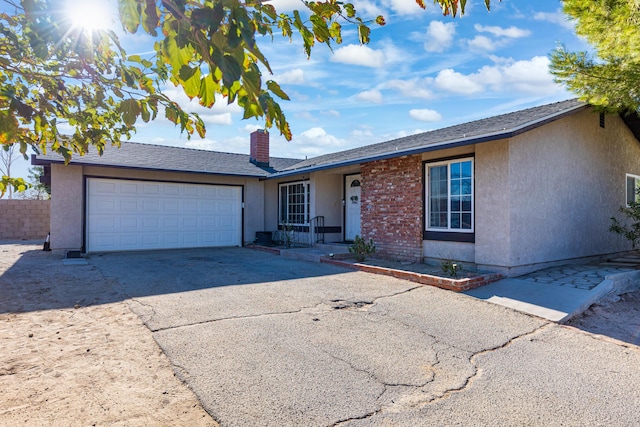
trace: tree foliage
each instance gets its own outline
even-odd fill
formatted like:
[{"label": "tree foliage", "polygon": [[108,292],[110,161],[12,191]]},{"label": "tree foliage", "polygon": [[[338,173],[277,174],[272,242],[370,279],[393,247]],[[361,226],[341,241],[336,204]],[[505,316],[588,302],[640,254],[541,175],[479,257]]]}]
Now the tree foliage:
[{"label": "tree foliage", "polygon": [[640,111],[640,2],[636,0],[563,0],[564,13],[576,20],[576,33],[586,39],[593,47],[595,52],[572,52],[561,46],[554,51],[551,58],[551,71],[557,82],[564,84],[582,100],[609,112]]},{"label": "tree foliage", "polygon": [[[107,144],[119,145],[121,139],[131,139],[136,123],[152,121],[161,115],[175,124],[189,137],[195,133],[203,137],[206,131],[204,123],[198,115],[186,111],[162,92],[168,82],[182,89],[188,97],[209,108],[217,102],[237,103],[243,110],[245,118],[263,118],[267,128],[274,126],[289,140],[293,134],[278,101],[290,99],[276,81],[264,77],[271,72],[271,65],[257,44],[276,37],[300,40],[307,58],[316,44],[324,44],[330,48],[342,42],[342,24],[355,25],[360,43],[370,42],[370,25],[385,25],[383,16],[370,21],[360,17],[352,4],[335,0],[301,2],[301,10],[288,14],[280,13],[266,0],[118,0],[120,24],[129,33],[143,32],[153,38],[153,54],[146,56],[126,54],[113,30],[91,31],[76,27],[65,13],[62,0],[0,0],[6,6],[0,16],[0,146],[16,144],[25,157],[29,146],[42,153],[52,149],[69,161],[74,153],[81,155],[93,147],[101,154]],[[464,13],[466,0],[434,0],[446,16]],[[2,178],[0,191],[10,185],[24,189],[25,181]],[[426,8],[425,0],[415,0],[420,7]],[[488,9],[490,0],[484,0]]]}]

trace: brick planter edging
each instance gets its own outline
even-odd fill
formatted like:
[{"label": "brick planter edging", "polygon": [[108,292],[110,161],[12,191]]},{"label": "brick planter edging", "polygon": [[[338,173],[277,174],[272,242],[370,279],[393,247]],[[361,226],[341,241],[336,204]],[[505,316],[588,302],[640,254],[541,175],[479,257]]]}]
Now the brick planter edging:
[{"label": "brick planter edging", "polygon": [[495,273],[490,273],[477,276],[470,278],[454,279],[413,272],[382,267],[373,266],[359,263],[353,263],[327,258],[321,258],[321,262],[355,270],[394,277],[422,284],[436,287],[457,292],[462,292],[483,286],[490,283],[501,279],[502,275]]}]

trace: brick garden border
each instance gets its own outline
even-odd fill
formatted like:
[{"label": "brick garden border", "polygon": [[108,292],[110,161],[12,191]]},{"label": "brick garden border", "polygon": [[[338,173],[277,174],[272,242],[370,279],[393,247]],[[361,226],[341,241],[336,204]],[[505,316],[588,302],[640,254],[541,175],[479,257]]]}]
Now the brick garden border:
[{"label": "brick garden border", "polygon": [[456,292],[462,292],[480,287],[495,281],[502,279],[502,275],[495,273],[489,273],[467,278],[455,279],[408,271],[376,266],[354,262],[349,262],[323,257],[320,262],[365,272],[393,277],[440,288]]}]

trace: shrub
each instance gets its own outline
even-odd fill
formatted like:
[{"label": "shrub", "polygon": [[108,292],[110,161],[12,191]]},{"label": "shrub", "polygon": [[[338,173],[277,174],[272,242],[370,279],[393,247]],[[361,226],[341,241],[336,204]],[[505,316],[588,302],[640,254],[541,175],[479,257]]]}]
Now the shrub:
[{"label": "shrub", "polygon": [[453,278],[457,278],[458,274],[462,269],[462,265],[454,262],[450,260],[443,260],[441,266],[443,272]]},{"label": "shrub", "polygon": [[633,249],[636,249],[640,240],[640,203],[636,202],[632,202],[628,207],[623,206],[619,208],[620,213],[627,217],[629,224],[624,224],[619,221],[615,217],[611,217],[611,224],[608,230],[624,237],[631,242]]},{"label": "shrub", "polygon": [[376,252],[376,248],[373,240],[369,238],[369,242],[366,242],[363,238],[356,234],[353,244],[349,246],[349,252],[355,255],[357,261],[360,262],[365,261],[366,257],[371,255]]}]

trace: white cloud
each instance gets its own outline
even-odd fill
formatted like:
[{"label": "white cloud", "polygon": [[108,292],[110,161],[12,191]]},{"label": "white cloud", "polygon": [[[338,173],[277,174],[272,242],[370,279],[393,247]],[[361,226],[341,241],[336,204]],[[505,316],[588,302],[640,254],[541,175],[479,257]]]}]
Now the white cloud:
[{"label": "white cloud", "polygon": [[486,36],[478,35],[473,39],[468,41],[469,47],[482,50],[491,51],[496,50],[497,44]]},{"label": "white cloud", "polygon": [[438,21],[431,21],[427,30],[427,39],[424,43],[424,50],[431,52],[442,52],[451,46],[455,33],[455,23],[445,23]]},{"label": "white cloud", "polygon": [[207,124],[224,125],[232,125],[232,117],[230,113],[223,113],[221,114],[200,114],[201,119]]},{"label": "white cloud", "polygon": [[440,72],[435,79],[435,85],[442,90],[460,94],[469,95],[475,94],[483,91],[484,89],[482,85],[476,82],[472,76],[467,76],[450,69],[445,69]]},{"label": "white cloud", "polygon": [[374,2],[370,1],[354,1],[353,3],[359,15],[370,17],[375,17],[380,15],[384,15],[386,14],[385,10],[378,5]]},{"label": "white cloud", "polygon": [[332,109],[332,110],[321,111],[321,114],[324,115],[335,117],[340,117],[340,112]]},{"label": "white cloud", "polygon": [[552,94],[557,93],[563,90],[561,86],[555,83],[552,76],[549,72],[549,67],[550,61],[548,57],[541,56],[537,56],[529,60],[524,60],[513,62],[512,64],[494,67],[484,67],[480,71],[479,75],[481,76],[486,73],[493,74],[498,70],[500,77],[500,81],[491,85],[493,90],[514,91],[535,94]]},{"label": "white cloud", "polygon": [[273,80],[274,80],[280,84],[284,84],[299,85],[305,84],[305,77],[303,69],[294,69],[275,76]]},{"label": "white cloud", "polygon": [[263,126],[256,124],[248,124],[243,127],[244,131],[251,133],[257,130],[262,129],[263,129]]},{"label": "white cloud", "polygon": [[383,102],[383,97],[381,93],[377,90],[367,90],[369,91],[365,91],[358,93],[355,97],[356,99],[362,101],[380,104]]},{"label": "white cloud", "polygon": [[271,0],[270,4],[274,6],[278,12],[289,12],[295,10],[300,10],[304,7],[299,0]]},{"label": "white cloud", "polygon": [[484,26],[479,24],[475,24],[474,28],[479,32],[487,32],[494,35],[499,37],[518,38],[527,37],[532,33],[528,30],[522,29],[512,26],[508,28],[504,28],[496,26]]},{"label": "white cloud", "polygon": [[200,139],[192,138],[192,139],[183,143],[183,145],[189,148],[204,150],[232,153],[249,154],[249,137],[233,137],[222,140],[208,139],[210,138]]},{"label": "white cloud", "polygon": [[442,70],[435,79],[436,88],[449,92],[466,95],[471,95],[487,91],[529,94],[540,95],[550,95],[559,93],[564,89],[559,85],[553,82],[553,78],[549,72],[549,58],[541,56],[536,56],[529,60],[512,61],[514,60],[500,61],[492,66],[484,66],[476,72],[468,75],[462,74],[451,69]]},{"label": "white cloud", "polygon": [[374,68],[379,68],[383,66],[385,62],[385,54],[381,51],[372,49],[367,46],[361,45],[355,45],[351,44],[337,49],[331,57],[331,61],[346,64],[364,66]]},{"label": "white cloud", "polygon": [[395,80],[391,80],[380,86],[385,89],[389,89],[398,90],[403,96],[407,97],[425,99],[432,99],[434,95],[430,89],[428,89],[428,85],[431,83],[431,79],[427,79],[419,80],[420,79],[402,80],[397,79]]},{"label": "white cloud", "polygon": [[416,3],[415,1],[405,0],[383,0],[382,3],[385,6],[393,10],[396,14],[403,15],[415,14],[420,12],[425,13]]},{"label": "white cloud", "polygon": [[413,109],[408,112],[410,117],[416,120],[427,122],[434,122],[442,120],[442,117],[437,111],[428,109]]},{"label": "white cloud", "polygon": [[293,140],[289,142],[279,140],[275,140],[273,146],[273,151],[286,153],[285,157],[297,157],[302,158],[306,156],[312,157],[344,149],[348,146],[348,142],[326,132],[325,128],[319,127],[313,127],[297,135],[294,135]]},{"label": "white cloud", "polygon": [[575,20],[569,18],[569,16],[565,15],[561,8],[554,12],[539,12],[535,13],[533,18],[536,20],[545,21],[559,25],[566,29],[573,31],[575,26]]}]

